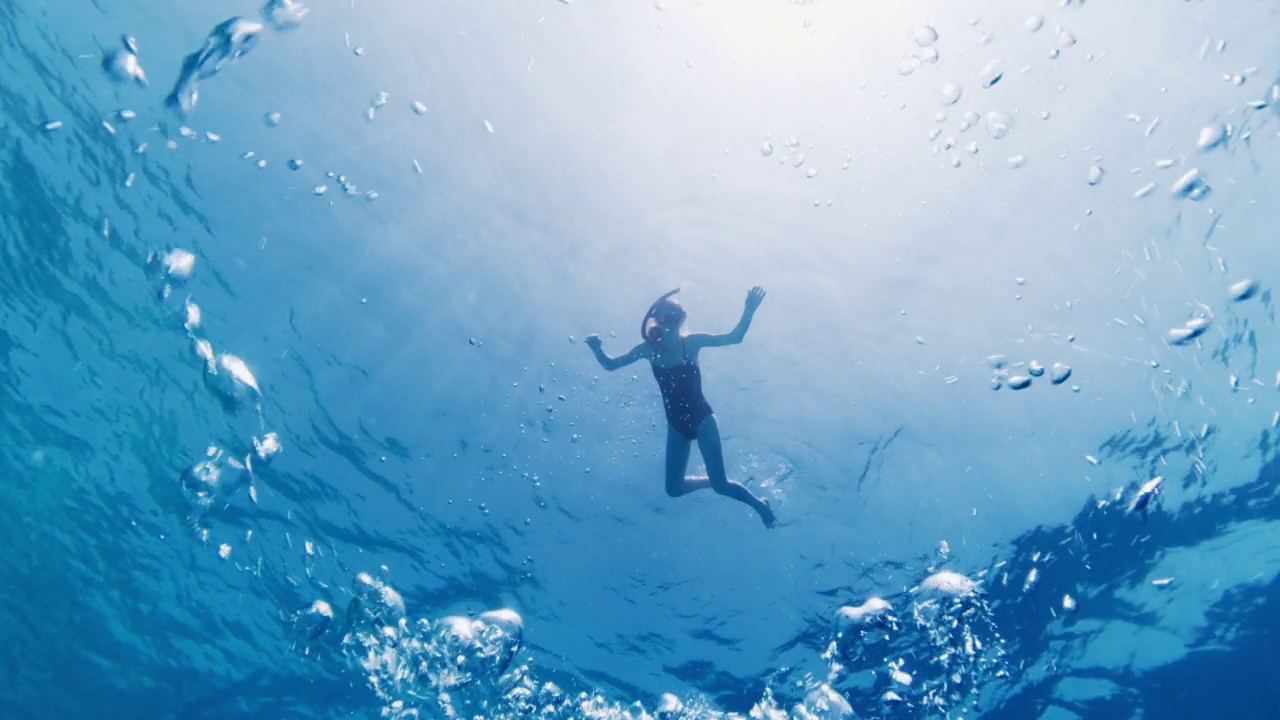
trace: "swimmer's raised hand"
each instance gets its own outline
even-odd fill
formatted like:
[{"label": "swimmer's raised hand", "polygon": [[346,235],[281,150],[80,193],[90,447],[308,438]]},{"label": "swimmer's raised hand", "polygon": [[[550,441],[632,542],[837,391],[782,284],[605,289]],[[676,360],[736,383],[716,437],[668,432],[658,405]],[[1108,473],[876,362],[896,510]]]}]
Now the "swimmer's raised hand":
[{"label": "swimmer's raised hand", "polygon": [[602,342],[598,335],[592,334],[584,337],[584,343],[590,348],[594,350],[601,346]]},{"label": "swimmer's raised hand", "polygon": [[760,306],[766,294],[764,290],[759,286],[754,286],[749,291],[745,303],[747,311],[752,312]]}]

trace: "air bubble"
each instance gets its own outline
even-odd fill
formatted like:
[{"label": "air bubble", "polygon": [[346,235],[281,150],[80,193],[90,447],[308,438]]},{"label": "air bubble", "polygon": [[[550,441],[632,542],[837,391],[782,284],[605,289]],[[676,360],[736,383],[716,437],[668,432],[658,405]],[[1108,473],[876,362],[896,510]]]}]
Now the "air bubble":
[{"label": "air bubble", "polygon": [[979,73],[979,80],[981,85],[984,89],[988,89],[995,85],[1002,79],[1004,71],[1004,62],[997,60],[993,60],[986,65]]},{"label": "air bubble", "polygon": [[941,93],[941,100],[943,105],[954,105],[960,98],[962,94],[962,89],[958,84],[952,83],[948,83],[943,86]]},{"label": "air bubble", "polygon": [[1057,385],[1061,384],[1067,380],[1071,375],[1072,371],[1068,365],[1059,362],[1053,364],[1050,370],[1050,380],[1052,384]]},{"label": "air bubble", "polygon": [[1238,302],[1249,299],[1255,296],[1259,288],[1258,282],[1253,279],[1245,279],[1231,285],[1228,289],[1228,294],[1231,301]]},{"label": "air bubble", "polygon": [[1201,152],[1206,152],[1222,145],[1226,140],[1228,136],[1228,131],[1227,126],[1220,122],[1214,123],[1201,129],[1197,141],[1197,149]]},{"label": "air bubble", "polygon": [[1010,114],[1000,111],[993,110],[988,113],[986,119],[986,125],[988,132],[992,138],[998,140],[1007,136],[1013,127],[1013,119]]},{"label": "air bubble", "polygon": [[926,47],[932,44],[938,40],[938,32],[931,26],[926,25],[915,28],[912,32],[912,36],[917,45],[921,47]]},{"label": "air bubble", "polygon": [[1171,187],[1171,194],[1177,198],[1183,198],[1200,199],[1207,190],[1201,190],[1207,187],[1202,178],[1198,169],[1193,168],[1176,180]]},{"label": "air bubble", "polygon": [[767,141],[764,141],[760,148],[761,155],[765,157],[772,155],[774,149],[771,143]]},{"label": "air bubble", "polygon": [[1037,32],[1043,27],[1044,21],[1044,17],[1040,15],[1033,15],[1026,18],[1025,25],[1026,29],[1030,32]]},{"label": "air bubble", "polygon": [[1102,167],[1095,165],[1090,167],[1087,174],[1087,181],[1090,186],[1096,186],[1102,181],[1105,175],[1105,171]]}]

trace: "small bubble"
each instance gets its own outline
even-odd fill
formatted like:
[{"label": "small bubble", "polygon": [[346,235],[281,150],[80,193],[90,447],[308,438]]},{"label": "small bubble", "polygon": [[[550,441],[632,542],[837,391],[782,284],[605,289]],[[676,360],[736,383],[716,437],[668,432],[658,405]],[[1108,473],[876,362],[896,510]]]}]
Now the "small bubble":
[{"label": "small bubble", "polygon": [[1192,199],[1200,199],[1207,190],[1201,191],[1207,187],[1202,178],[1198,169],[1193,168],[1176,180],[1171,187],[1171,193],[1178,198],[1190,197]]},{"label": "small bubble", "polygon": [[774,149],[772,145],[769,141],[764,141],[761,146],[760,149],[762,156],[767,157],[773,154]]},{"label": "small bubble", "polygon": [[942,87],[941,94],[941,101],[943,105],[954,105],[960,98],[962,94],[962,88],[958,84],[952,83],[947,83]]},{"label": "small bubble", "polygon": [[1253,279],[1245,279],[1231,285],[1228,289],[1228,294],[1231,301],[1238,302],[1249,299],[1255,296],[1259,288],[1258,282]]},{"label": "small bubble", "polygon": [[1063,363],[1057,362],[1052,365],[1050,372],[1050,380],[1052,384],[1057,385],[1064,383],[1071,375],[1072,371],[1070,367]]},{"label": "small bubble", "polygon": [[1007,163],[1011,169],[1018,169],[1024,167],[1026,162],[1024,155],[1016,155],[1009,157]]},{"label": "small bubble", "polygon": [[1105,175],[1105,171],[1102,167],[1095,165],[1090,167],[1087,174],[1087,181],[1090,186],[1096,186],[1102,181]]},{"label": "small bubble", "polygon": [[932,26],[924,25],[916,28],[912,31],[912,37],[918,46],[925,47],[931,45],[938,40],[938,33]]},{"label": "small bubble", "polygon": [[1222,123],[1214,123],[1201,129],[1197,141],[1197,149],[1201,152],[1206,152],[1220,146],[1226,141],[1228,134],[1228,127]]},{"label": "small bubble", "polygon": [[425,115],[427,111],[427,107],[422,102],[418,101],[413,101],[411,105],[413,112],[418,115]]},{"label": "small bubble", "polygon": [[287,165],[290,170],[296,171],[302,168],[305,164],[303,160],[298,158],[295,158],[288,161]]},{"label": "small bubble", "polygon": [[1002,79],[1004,72],[1004,63],[999,60],[993,60],[986,65],[979,73],[979,80],[981,85],[984,89],[988,89],[995,85]]},{"label": "small bubble", "polygon": [[936,64],[940,61],[940,56],[936,48],[930,47],[920,51],[917,55],[921,61],[930,64]]},{"label": "small bubble", "polygon": [[1013,127],[1013,119],[1010,114],[1000,111],[992,110],[987,114],[986,121],[986,125],[989,135],[994,139],[998,140],[1007,136]]},{"label": "small bubble", "polygon": [[1030,32],[1037,32],[1043,27],[1044,21],[1044,16],[1038,15],[1031,15],[1026,19],[1025,24],[1026,29]]},{"label": "small bubble", "polygon": [[811,178],[815,177],[818,173],[817,169],[811,167],[806,173],[806,178]]},{"label": "small bubble", "polygon": [[264,123],[269,127],[277,127],[280,123],[282,119],[281,113],[272,111],[265,114],[264,119]]}]

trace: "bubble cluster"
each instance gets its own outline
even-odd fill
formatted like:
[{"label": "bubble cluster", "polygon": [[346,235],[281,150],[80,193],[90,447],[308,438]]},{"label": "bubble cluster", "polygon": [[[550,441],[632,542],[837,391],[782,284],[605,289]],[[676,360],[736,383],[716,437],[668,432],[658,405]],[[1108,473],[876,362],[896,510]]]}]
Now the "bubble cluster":
[{"label": "bubble cluster", "polygon": [[[881,713],[940,714],[965,714],[975,705],[978,691],[990,679],[1006,675],[1003,643],[996,629],[992,613],[977,582],[955,571],[939,570],[929,575],[913,590],[891,600],[873,596],[859,605],[840,607],[833,622],[832,639],[824,655],[830,665],[829,681],[834,689],[860,709],[878,708]],[[895,611],[898,606],[909,612],[904,619]]]},{"label": "bubble cluster", "polygon": [[1001,354],[991,357],[994,374],[991,383],[992,390],[997,390],[1006,385],[1012,390],[1023,390],[1031,387],[1035,378],[1041,378],[1048,372],[1050,384],[1055,385],[1063,384],[1073,375],[1070,366],[1062,362],[1054,362],[1048,369],[1038,359],[1010,366]]}]

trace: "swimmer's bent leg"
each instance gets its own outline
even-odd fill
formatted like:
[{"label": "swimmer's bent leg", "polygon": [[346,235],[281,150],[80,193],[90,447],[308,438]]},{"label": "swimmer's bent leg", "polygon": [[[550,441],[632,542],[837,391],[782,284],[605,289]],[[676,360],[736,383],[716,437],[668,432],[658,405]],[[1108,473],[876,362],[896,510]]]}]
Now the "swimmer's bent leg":
[{"label": "swimmer's bent leg", "polygon": [[750,506],[757,511],[766,526],[772,528],[778,523],[768,503],[752,494],[746,487],[736,482],[728,480],[724,463],[721,438],[717,421],[714,415],[709,415],[700,425],[698,431],[699,448],[708,472],[708,481],[713,490],[718,494],[732,498]]}]

